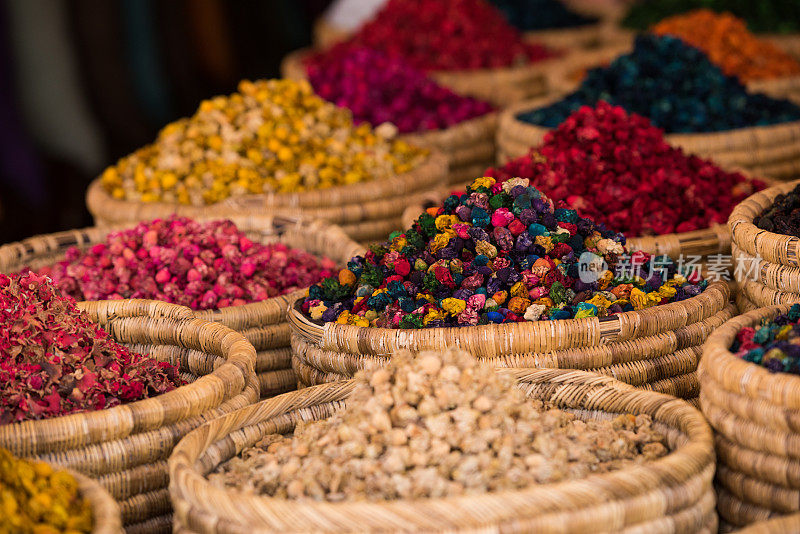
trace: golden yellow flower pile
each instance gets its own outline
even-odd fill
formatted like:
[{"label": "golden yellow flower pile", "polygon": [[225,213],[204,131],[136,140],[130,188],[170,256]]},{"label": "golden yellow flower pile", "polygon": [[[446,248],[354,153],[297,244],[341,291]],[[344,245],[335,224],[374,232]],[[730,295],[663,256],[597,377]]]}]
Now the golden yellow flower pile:
[{"label": "golden yellow flower pile", "polygon": [[423,160],[427,152],[395,138],[396,129],[389,124],[373,129],[368,124],[354,125],[350,111],[327,102],[315,95],[307,82],[288,80],[241,81],[238,93],[203,101],[195,115],[167,125],[160,133],[155,143],[142,148],[105,170],[101,178],[102,184],[114,198],[148,202],[161,202],[200,205],[216,203],[229,197],[252,194],[301,192],[380,179],[410,171]]},{"label": "golden yellow flower pile", "polygon": [[59,533],[78,534],[91,532],[93,523],[92,512],[89,502],[79,496],[77,482],[73,476],[64,471],[56,471],[48,464],[41,462],[34,462],[15,458],[7,449],[0,449],[0,534],[24,533],[39,534],[55,534]]}]

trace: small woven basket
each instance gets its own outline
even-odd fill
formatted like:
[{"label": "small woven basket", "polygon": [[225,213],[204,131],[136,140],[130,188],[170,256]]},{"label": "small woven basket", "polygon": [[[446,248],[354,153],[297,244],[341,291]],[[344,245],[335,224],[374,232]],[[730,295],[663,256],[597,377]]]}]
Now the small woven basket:
[{"label": "small woven basket", "polygon": [[[682,134],[667,134],[664,139],[672,145],[683,148],[686,152],[712,159],[721,166],[729,168],[741,168],[754,175],[764,176],[778,180],[788,180],[800,172],[800,120],[768,126],[751,127],[719,132]],[[549,129],[518,120],[517,115],[523,112],[546,106],[563,98],[563,93],[528,101],[512,106],[501,114],[498,130],[497,145],[498,160],[501,164],[528,152],[531,147],[540,145]]]},{"label": "small woven basket", "polygon": [[448,162],[444,155],[434,151],[412,171],[381,180],[298,193],[265,194],[231,197],[215,204],[199,206],[154,202],[150,203],[113,199],[97,178],[88,187],[86,202],[97,226],[113,226],[165,217],[176,214],[196,219],[231,218],[249,216],[302,217],[310,219],[321,219],[338,225],[354,240],[365,243],[384,240],[399,223],[405,207],[420,202],[427,192],[437,189],[446,183]]},{"label": "small woven basket", "polygon": [[[503,107],[542,95],[547,92],[546,73],[552,66],[563,58],[559,57],[535,62],[526,65],[492,69],[481,69],[458,71],[433,71],[428,74],[438,83],[449,88],[458,94],[475,97],[493,104],[498,107]],[[291,53],[285,57],[281,65],[282,77],[293,79],[305,79],[304,59],[314,52],[310,49],[302,49]]]},{"label": "small woven basket", "polygon": [[700,295],[686,300],[638,311],[619,314],[600,319],[596,318],[516,323],[455,328],[438,328],[415,330],[368,328],[312,321],[301,312],[298,301],[288,312],[292,333],[292,363],[302,387],[350,378],[369,363],[385,364],[392,352],[404,348],[415,350],[440,350],[450,346],[458,346],[498,367],[528,367],[590,370],[636,386],[686,398],[698,396],[697,366],[702,344],[711,331],[735,315],[735,306],[728,304],[731,289],[723,282],[714,282]]},{"label": "small woven basket", "polygon": [[719,464],[716,479],[719,490],[719,512],[728,524],[739,526],[768,519],[775,515],[800,512],[800,392],[800,377],[784,373],[772,373],[763,367],[744,361],[730,352],[730,347],[740,329],[759,325],[763,319],[770,319],[787,310],[787,306],[772,306],[751,311],[730,320],[713,332],[704,345],[699,371],[701,384],[700,403],[704,414],[714,429]]},{"label": "small woven basket", "polygon": [[[194,313],[199,318],[223,324],[243,334],[257,351],[255,366],[262,398],[295,389],[297,381],[291,366],[290,331],[285,315],[289,304],[307,293],[303,289],[261,302],[212,310],[198,311]],[[364,252],[363,247],[352,240],[339,227],[320,221],[310,221],[299,218],[275,217],[232,217],[232,221],[252,240],[261,243],[279,242],[293,248],[298,248],[318,256],[326,256],[342,266],[354,256]],[[111,231],[120,229],[90,227],[83,229],[38,236],[0,247],[0,272],[15,272],[27,267],[36,269],[63,261],[66,250],[75,245],[82,250],[104,241]]]},{"label": "small woven basket", "polygon": [[70,472],[77,482],[79,492],[82,498],[89,502],[92,512],[93,525],[92,534],[119,534],[123,533],[119,506],[104,488],[95,481],[79,473],[74,472]]},{"label": "small woven basket", "polygon": [[171,508],[167,488],[166,460],[174,446],[183,435],[206,421],[251,404],[259,399],[258,386],[254,369],[255,351],[243,336],[222,325],[195,318],[190,308],[149,300],[79,302],[79,307],[108,332],[112,338],[134,350],[179,365],[181,375],[189,384],[155,397],[99,411],[80,413],[43,420],[27,421],[0,426],[0,445],[20,457],[33,457],[51,464],[72,469],[95,479],[119,502],[123,522],[127,529],[140,529],[142,524],[159,525],[163,528],[147,528],[148,532],[169,532]]},{"label": "small woven basket", "polygon": [[800,238],[769,232],[758,228],[753,222],[763,211],[771,206],[778,195],[787,193],[800,184],[800,180],[795,181],[779,184],[752,195],[735,207],[729,218],[728,223],[733,242],[732,249],[736,265],[735,276],[740,285],[742,294],[756,306],[768,306],[778,304],[800,303]]},{"label": "small woven basket", "polygon": [[289,501],[212,487],[205,477],[211,470],[268,434],[292,432],[297,421],[324,419],[343,404],[354,387],[353,381],[332,383],[281,395],[211,422],[192,432],[178,444],[169,460],[171,497],[175,508],[176,532],[208,533],[389,531],[452,532],[564,532],[637,531],[653,533],[684,532],[716,532],[717,522],[711,485],[714,469],[712,433],[699,412],[682,401],[656,393],[636,390],[612,379],[580,371],[521,369],[500,371],[513,375],[529,397],[541,399],[573,412],[583,419],[607,419],[621,413],[649,414],[667,439],[671,453],[658,460],[607,474],[592,475],[582,480],[535,486],[519,491],[436,499],[326,503]]}]

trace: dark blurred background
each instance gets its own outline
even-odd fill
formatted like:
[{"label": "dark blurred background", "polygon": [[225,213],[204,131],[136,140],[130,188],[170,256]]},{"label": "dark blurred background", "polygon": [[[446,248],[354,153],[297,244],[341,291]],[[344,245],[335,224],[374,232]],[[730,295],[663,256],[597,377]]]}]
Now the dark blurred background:
[{"label": "dark blurred background", "polygon": [[284,54],[311,43],[311,25],[331,0],[0,0],[0,244],[41,233],[89,226],[92,220],[85,208],[84,193],[90,181],[108,165],[154,139],[158,131],[169,121],[192,114],[202,99],[234,91],[239,80],[276,77]]}]

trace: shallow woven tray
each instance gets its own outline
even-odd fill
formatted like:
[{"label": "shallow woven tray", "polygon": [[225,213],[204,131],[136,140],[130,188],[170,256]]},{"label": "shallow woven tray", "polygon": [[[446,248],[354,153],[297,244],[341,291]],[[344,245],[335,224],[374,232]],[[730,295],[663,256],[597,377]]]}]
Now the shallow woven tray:
[{"label": "shallow woven tray", "polygon": [[0,426],[0,445],[18,456],[35,458],[80,472],[95,479],[119,502],[125,526],[170,513],[165,461],[178,440],[190,430],[208,420],[246,406],[258,400],[258,387],[254,370],[255,351],[243,336],[222,325],[195,318],[190,308],[149,300],[79,302],[79,307],[88,313],[91,320],[103,326],[115,340],[180,366],[181,376],[193,383],[155,397],[104,410],[75,414],[44,420],[28,421]]},{"label": "shallow woven tray", "polygon": [[175,509],[176,532],[215,533],[373,531],[565,532],[638,531],[651,533],[694,532],[716,532],[717,524],[711,480],[715,469],[711,431],[699,412],[684,402],[662,394],[636,390],[610,378],[579,371],[518,369],[500,371],[514,376],[528,396],[549,401],[586,419],[614,417],[618,413],[650,414],[667,438],[671,451],[666,457],[624,470],[551,485],[534,486],[523,491],[437,499],[334,503],[296,502],[249,495],[213,487],[204,476],[214,468],[268,434],[290,432],[297,421],[328,417],[352,391],[353,382],[341,382],[313,387],[275,397],[206,424],[181,441],[170,458],[170,493]]},{"label": "shallow woven tray", "polygon": [[[560,61],[564,57],[556,57],[521,66],[496,69],[479,69],[467,71],[431,71],[429,76],[439,83],[462,95],[475,97],[489,102],[499,107],[503,107],[545,94],[547,90],[546,73],[554,63]],[[303,61],[312,51],[311,49],[301,49],[287,55],[281,63],[282,77],[294,79],[302,79],[306,76]]]},{"label": "shallow woven tray", "polygon": [[[664,135],[670,145],[682,147],[685,151],[713,160],[723,167],[741,167],[753,175],[764,176],[779,180],[791,179],[800,169],[800,120],[768,126],[751,127],[721,132]],[[534,146],[540,145],[549,129],[520,121],[516,117],[519,113],[546,106],[563,98],[563,92],[510,106],[501,115],[498,131],[497,146],[498,160],[501,164],[526,153]]]},{"label": "shallow woven tray", "polygon": [[448,161],[444,155],[434,150],[427,159],[412,171],[386,179],[297,193],[266,194],[231,197],[215,204],[196,206],[156,202],[148,203],[113,199],[96,178],[90,185],[86,197],[87,206],[98,226],[111,226],[166,217],[174,213],[196,219],[227,218],[250,216],[274,216],[316,218],[340,225],[351,238],[359,242],[382,240],[398,225],[404,208],[418,202],[418,197],[443,185],[447,178]]},{"label": "shallow woven tray", "polygon": [[499,367],[533,367],[583,369],[609,375],[630,384],[688,398],[697,397],[696,370],[702,343],[712,330],[735,315],[735,307],[728,304],[730,289],[725,282],[715,282],[697,297],[636,312],[628,312],[601,319],[596,318],[533,322],[471,327],[410,330],[366,328],[312,321],[299,310],[299,301],[289,310],[289,320],[292,330],[292,363],[302,387],[349,378],[369,363],[385,363],[394,350],[405,348],[414,350],[435,349],[458,346]]},{"label": "shallow woven tray", "polygon": [[728,350],[738,331],[745,326],[755,326],[787,310],[787,306],[773,306],[754,310],[732,319],[713,332],[704,345],[700,368],[701,391],[700,398],[702,410],[716,432],[716,448],[719,459],[716,481],[725,494],[725,499],[720,498],[720,514],[730,524],[740,526],[753,521],[766,519],[773,513],[786,514],[800,511],[800,377],[784,373],[772,373],[762,367],[740,359]]},{"label": "shallow woven tray", "polygon": [[[296,379],[291,369],[290,330],[285,318],[289,303],[306,294],[306,289],[260,302],[214,310],[195,311],[197,317],[225,325],[244,335],[257,351],[255,368],[261,388],[261,396],[270,396],[296,388]],[[363,247],[352,240],[338,227],[325,222],[285,217],[240,217],[230,218],[251,240],[262,243],[280,242],[294,248],[298,248],[319,256],[326,256],[343,266],[353,256],[364,253]],[[0,247],[0,272],[15,272],[27,267],[37,269],[63,260],[66,250],[73,246],[84,249],[103,241],[110,232],[134,226],[129,225],[115,228],[101,228],[93,227],[38,236]]]}]

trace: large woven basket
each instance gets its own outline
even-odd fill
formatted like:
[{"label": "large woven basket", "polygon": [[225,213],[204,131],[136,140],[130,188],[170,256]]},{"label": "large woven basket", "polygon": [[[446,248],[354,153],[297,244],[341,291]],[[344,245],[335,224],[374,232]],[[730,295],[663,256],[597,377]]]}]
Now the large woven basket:
[{"label": "large woven basket", "polygon": [[168,495],[166,460],[175,445],[184,434],[207,421],[258,401],[258,386],[254,369],[255,351],[243,336],[222,325],[194,318],[193,312],[185,307],[150,300],[79,302],[79,307],[85,311],[115,339],[137,351],[179,365],[182,377],[191,383],[159,396],[108,409],[41,420],[28,421],[0,426],[0,446],[19,456],[36,458],[58,466],[67,467],[96,479],[120,504],[122,520],[129,532],[170,532],[171,508]]},{"label": "large woven basket", "polygon": [[754,326],[787,310],[786,305],[756,309],[729,321],[711,334],[704,347],[700,368],[701,391],[700,400],[703,412],[716,432],[716,446],[719,464],[716,478],[719,491],[719,513],[728,523],[737,526],[768,519],[777,515],[800,512],[800,383],[800,377],[784,373],[771,373],[766,369],[736,357],[729,349],[738,331],[743,327]]},{"label": "large woven basket", "polygon": [[412,330],[368,328],[312,321],[301,312],[298,301],[289,313],[292,335],[292,363],[301,386],[306,386],[350,378],[369,363],[385,364],[393,351],[404,348],[413,350],[440,349],[455,345],[498,367],[528,367],[590,370],[642,388],[691,399],[699,395],[696,371],[702,344],[711,331],[736,314],[735,306],[728,304],[730,289],[724,282],[714,282],[700,295],[686,300],[634,312],[627,312],[600,319],[596,318],[504,324],[471,327]]},{"label": "large woven basket", "polygon": [[[400,138],[413,145],[436,150],[446,156],[448,163],[448,178],[444,187],[464,184],[473,179],[495,162],[495,143],[498,117],[498,113],[490,113],[485,115],[467,120],[445,129],[406,134],[401,134]],[[307,80],[307,72],[302,63],[296,64],[291,61],[291,66],[287,66],[288,57],[284,64],[289,71],[285,75],[296,79]]]},{"label": "large woven basket", "polygon": [[98,226],[110,226],[165,217],[176,214],[196,219],[229,218],[240,216],[279,216],[315,218],[337,224],[355,241],[367,243],[385,239],[398,225],[405,206],[417,203],[428,192],[442,186],[446,181],[448,162],[446,156],[434,150],[429,157],[411,172],[393,176],[387,179],[304,192],[232,197],[215,204],[199,206],[154,202],[150,203],[113,199],[97,178],[88,187],[86,203]]},{"label": "large woven basket", "polygon": [[77,480],[79,493],[83,499],[89,502],[92,512],[93,523],[92,534],[119,534],[123,533],[119,506],[104,488],[95,481],[77,472],[69,472]]},{"label": "large woven basket", "polygon": [[[546,73],[554,64],[563,58],[559,57],[535,62],[526,65],[493,69],[478,69],[466,71],[433,71],[429,74],[435,81],[459,94],[475,97],[489,102],[499,107],[503,107],[542,95],[547,91]],[[281,65],[282,74],[285,78],[303,79],[305,75],[304,59],[312,53],[312,49],[302,49],[291,53],[285,57]]]},{"label": "large woven basket", "polygon": [[[262,397],[276,395],[296,388],[297,381],[291,366],[290,331],[285,315],[289,304],[307,293],[302,289],[289,294],[272,298],[261,302],[213,310],[194,312],[197,317],[225,325],[244,335],[257,351],[255,367]],[[348,237],[339,227],[320,221],[310,221],[300,218],[272,217],[232,217],[233,222],[252,240],[262,243],[280,242],[294,248],[298,248],[319,256],[326,256],[342,266],[356,254],[363,254],[364,249]],[[104,240],[113,229],[92,227],[83,229],[38,236],[0,247],[0,272],[15,272],[27,267],[37,269],[63,260],[66,250],[73,246],[85,249]]]},{"label": "large woven basket", "polygon": [[656,422],[656,428],[666,436],[671,453],[655,461],[611,473],[590,476],[585,479],[494,494],[434,499],[326,503],[289,501],[228,491],[212,486],[204,477],[215,467],[268,434],[291,432],[297,421],[325,419],[344,402],[355,384],[351,381],[322,385],[275,397],[206,424],[181,440],[169,460],[171,497],[176,511],[176,532],[195,533],[312,532],[370,531],[393,532],[608,532],[615,531],[659,533],[716,532],[717,522],[711,485],[714,469],[712,434],[701,414],[681,400],[651,392],[639,391],[607,377],[579,371],[520,369],[503,371],[515,377],[529,397],[549,401],[586,419],[606,419],[621,413],[650,414]]},{"label": "large woven basket", "polygon": [[776,196],[789,192],[800,183],[799,180],[774,186],[752,195],[735,207],[729,218],[728,224],[733,242],[732,249],[737,268],[734,273],[744,296],[757,306],[798,303],[800,298],[800,238],[769,232],[758,228],[753,223],[754,219],[772,204]]},{"label": "large woven basket", "polygon": [[[800,172],[800,120],[768,126],[752,127],[720,132],[665,135],[666,141],[672,145],[680,147],[689,153],[712,159],[720,165],[730,168],[741,168],[756,176],[764,176],[779,180],[788,180]],[[527,153],[531,147],[540,145],[549,129],[524,122],[517,119],[519,113],[546,106],[563,98],[563,93],[533,100],[512,106],[501,114],[498,130],[497,147],[498,161],[502,163]]]}]

